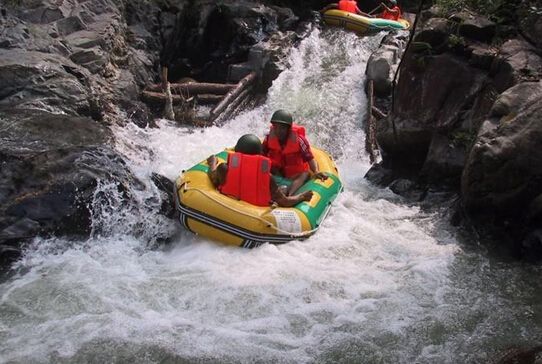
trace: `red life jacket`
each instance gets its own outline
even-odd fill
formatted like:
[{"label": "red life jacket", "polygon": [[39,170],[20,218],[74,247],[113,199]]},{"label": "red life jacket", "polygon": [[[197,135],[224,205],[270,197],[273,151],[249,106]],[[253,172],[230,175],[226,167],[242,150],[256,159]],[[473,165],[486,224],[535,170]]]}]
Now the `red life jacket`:
[{"label": "red life jacket", "polygon": [[356,1],[348,0],[340,0],[338,4],[338,9],[343,11],[352,13],[356,13],[357,4]]},{"label": "red life jacket", "polygon": [[269,206],[271,202],[270,183],[271,174],[270,173],[271,161],[266,157],[259,155],[250,155],[239,153],[230,153],[228,156],[228,168],[224,184],[218,187],[219,191],[222,193],[252,204],[258,206]]},{"label": "red life jacket", "polygon": [[268,156],[272,162],[272,166],[280,169],[284,177],[289,178],[305,171],[309,171],[309,165],[302,158],[301,148],[298,141],[298,135],[305,136],[305,128],[293,123],[287,141],[284,147],[282,147],[272,125],[268,138]]},{"label": "red life jacket", "polygon": [[397,10],[397,12],[396,13],[388,11],[385,7],[381,14],[380,17],[384,19],[393,20],[397,21],[401,16],[401,12],[399,7],[397,5],[393,7],[392,6],[391,10]]}]

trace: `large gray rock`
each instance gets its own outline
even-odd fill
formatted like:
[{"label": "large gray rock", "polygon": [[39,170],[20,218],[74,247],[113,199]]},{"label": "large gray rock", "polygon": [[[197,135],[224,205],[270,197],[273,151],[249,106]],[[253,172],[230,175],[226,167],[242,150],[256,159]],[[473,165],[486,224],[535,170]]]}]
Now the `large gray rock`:
[{"label": "large gray rock", "polygon": [[4,253],[10,257],[14,257],[26,240],[38,235],[54,235],[87,236],[91,226],[91,207],[98,180],[118,183],[120,188],[129,184],[131,177],[122,160],[109,146],[112,135],[106,127],[89,118],[54,114],[37,110],[0,109],[0,158],[2,165],[0,172],[0,261],[5,258]]},{"label": "large gray rock", "polygon": [[493,73],[495,74],[493,83],[494,82],[500,93],[521,81],[533,81],[540,80],[542,75],[542,59],[535,48],[527,42],[521,39],[510,39],[501,46],[498,57],[496,58]]},{"label": "large gray rock", "polygon": [[448,186],[458,189],[460,185],[460,178],[465,162],[467,150],[470,146],[470,141],[468,132],[459,130],[453,133],[436,133],[432,136],[425,160],[420,173],[422,180],[431,185]]},{"label": "large gray rock", "polygon": [[25,22],[9,13],[4,16],[0,16],[0,48],[18,48],[30,51],[37,51],[47,53],[58,53],[64,55],[69,54],[69,49],[61,40],[55,37],[56,31],[53,25],[34,24]]},{"label": "large gray rock", "polygon": [[384,37],[379,48],[373,53],[371,55],[368,61],[366,70],[367,80],[372,80],[373,82],[375,94],[379,97],[385,98],[391,95],[392,84],[395,74],[406,44],[406,39],[405,32],[400,32],[396,33],[391,33]]},{"label": "large gray rock", "polygon": [[374,83],[374,90],[378,96],[384,97],[390,94],[391,90],[393,74],[392,68],[397,58],[395,50],[385,47],[380,47],[377,51],[372,54],[368,60],[366,72],[367,76],[367,80],[372,80]]},{"label": "large gray rock", "polygon": [[428,20],[424,25],[423,29],[415,35],[414,42],[419,42],[428,43],[431,47],[431,51],[433,54],[440,53],[447,48],[447,42],[450,32],[451,26],[449,20],[442,18],[436,17]]},{"label": "large gray rock", "polygon": [[542,84],[538,82],[529,82],[519,84],[502,94],[496,102],[490,116],[481,127],[475,144],[470,153],[463,173],[461,187],[464,205],[473,212],[483,211],[521,221],[527,214],[528,208],[542,192],[542,151],[539,147],[542,143],[542,124],[539,119],[542,112]]},{"label": "large gray rock", "polygon": [[459,35],[475,40],[487,43],[491,43],[496,33],[496,24],[485,17],[465,10],[452,15],[450,19],[458,24],[456,26]]},{"label": "large gray rock", "polygon": [[461,115],[470,108],[476,97],[484,85],[487,77],[484,72],[471,68],[464,60],[448,54],[419,58],[412,54],[406,55],[396,89],[396,95],[394,112],[390,117],[381,121],[377,126],[377,140],[385,155],[389,158],[407,159],[412,158],[423,158],[415,164],[422,164],[434,133],[439,131],[446,132],[461,124]]},{"label": "large gray rock", "polygon": [[525,37],[533,44],[537,47],[539,51],[542,51],[542,18],[539,13],[540,11],[540,5],[538,8],[530,6],[531,4],[528,2],[521,2],[518,10],[518,14],[519,24],[521,31],[522,35]]},{"label": "large gray rock", "polygon": [[59,55],[15,49],[8,50],[0,49],[0,92],[0,106],[23,108],[45,109],[55,112],[62,112],[73,115],[80,114],[91,115],[90,90],[88,84],[88,73],[69,60]]}]

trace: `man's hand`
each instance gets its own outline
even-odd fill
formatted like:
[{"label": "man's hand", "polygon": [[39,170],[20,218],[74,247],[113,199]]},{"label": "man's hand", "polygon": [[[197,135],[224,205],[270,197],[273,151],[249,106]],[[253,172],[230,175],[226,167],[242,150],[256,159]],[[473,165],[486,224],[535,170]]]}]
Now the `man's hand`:
[{"label": "man's hand", "polygon": [[328,178],[328,176],[322,172],[318,172],[316,173],[312,176],[315,180],[317,178],[323,181],[327,180]]},{"label": "man's hand", "polygon": [[301,201],[309,202],[312,198],[313,196],[313,191],[308,190],[310,191],[306,191],[299,195]]},{"label": "man's hand", "polygon": [[207,158],[207,162],[209,166],[211,169],[212,170],[216,169],[217,159],[215,155],[212,155]]}]

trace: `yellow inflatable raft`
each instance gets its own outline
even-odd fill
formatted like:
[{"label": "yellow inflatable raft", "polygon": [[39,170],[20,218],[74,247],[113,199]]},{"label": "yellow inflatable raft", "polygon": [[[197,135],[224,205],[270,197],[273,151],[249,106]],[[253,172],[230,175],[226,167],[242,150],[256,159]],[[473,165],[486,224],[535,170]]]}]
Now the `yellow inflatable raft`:
[{"label": "yellow inflatable raft", "polygon": [[324,22],[328,25],[342,27],[348,30],[350,30],[362,35],[371,34],[384,30],[409,30],[410,24],[406,19],[393,20],[378,18],[372,18],[335,9],[331,9],[326,11],[323,15]]},{"label": "yellow inflatable raft", "polygon": [[[286,208],[274,206],[264,207],[255,206],[243,201],[237,200],[222,194],[214,188],[207,174],[208,166],[205,160],[199,163],[181,174],[175,182],[175,202],[181,224],[190,231],[213,240],[232,245],[253,248],[265,243],[280,244],[293,240],[306,238],[310,236],[316,231],[327,214],[333,201],[343,188],[334,162],[327,153],[317,148],[312,147],[313,153],[321,171],[327,174],[328,178],[324,181],[317,179],[311,179],[300,188],[299,192],[311,190],[315,193],[310,201],[301,203],[292,208]],[[220,162],[225,162],[230,151],[228,149],[216,155]]]}]

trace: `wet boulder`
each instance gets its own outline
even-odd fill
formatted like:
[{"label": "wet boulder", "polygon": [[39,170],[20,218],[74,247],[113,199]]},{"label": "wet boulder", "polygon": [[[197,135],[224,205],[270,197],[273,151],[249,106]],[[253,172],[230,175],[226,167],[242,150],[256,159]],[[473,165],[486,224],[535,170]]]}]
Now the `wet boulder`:
[{"label": "wet boulder", "polygon": [[531,44],[535,45],[538,50],[542,50],[542,18],[540,15],[540,5],[538,8],[531,6],[529,2],[521,2],[518,10],[519,28],[521,29],[521,33]]},{"label": "wet boulder", "polygon": [[57,235],[83,237],[90,233],[93,201],[98,184],[109,181],[122,189],[131,183],[132,178],[120,156],[109,147],[112,136],[108,128],[89,118],[55,114],[37,110],[0,109],[0,128],[3,132],[0,137],[0,260],[16,256],[26,241],[38,235],[43,236]]},{"label": "wet boulder", "polygon": [[422,30],[416,34],[413,40],[413,47],[415,48],[420,46],[420,44],[425,44],[427,45],[425,49],[416,49],[419,51],[427,51],[433,54],[440,53],[447,48],[447,40],[449,36],[451,27],[450,23],[446,18],[435,17],[427,20]]},{"label": "wet boulder", "polygon": [[376,51],[372,53],[367,63],[366,73],[367,75],[367,80],[372,80],[374,83],[374,90],[377,96],[383,98],[387,97],[391,94],[392,84],[398,65],[406,44],[406,37],[403,31],[399,33],[391,33],[382,39],[381,45]]},{"label": "wet boulder", "polygon": [[80,114],[89,115],[91,107],[90,94],[90,89],[88,85],[88,73],[69,60],[60,55],[17,49],[0,49],[0,83],[2,87],[0,91],[0,106],[6,106],[20,108],[44,108],[57,112],[62,112],[73,115]]},{"label": "wet boulder", "polygon": [[[159,21],[160,13],[167,19],[168,10],[161,12],[161,4],[134,1],[127,4],[106,0],[72,1],[51,2],[46,0],[10,2],[5,10],[5,16],[0,18],[0,31],[7,36],[0,44],[10,49],[1,54],[0,72],[10,83],[9,91],[5,89],[1,105],[14,105],[20,108],[39,107],[55,112],[65,112],[71,115],[87,115],[100,120],[103,116],[120,121],[129,110],[122,110],[118,106],[138,104],[141,87],[155,80],[161,43]],[[143,115],[140,119],[149,118]],[[175,6],[171,6],[173,14]],[[141,110],[145,108],[135,106]]]},{"label": "wet boulder", "polygon": [[538,82],[528,82],[519,84],[503,93],[495,103],[489,117],[481,127],[475,144],[472,149],[463,173],[462,184],[463,201],[468,208],[474,210],[480,209],[513,216],[520,210],[523,214],[527,211],[527,207],[542,191],[542,152],[539,147],[542,140],[542,125],[539,121],[539,117],[542,110],[542,84]]},{"label": "wet boulder", "polygon": [[496,33],[496,24],[485,17],[466,10],[450,15],[450,20],[455,23],[454,28],[459,36],[462,36],[474,40],[486,43],[491,43]]},{"label": "wet boulder", "polygon": [[501,47],[499,51],[499,55],[495,60],[493,67],[494,78],[494,82],[500,93],[522,81],[533,81],[540,80],[542,76],[542,59],[538,53],[537,49],[527,42],[518,38],[506,41]]},{"label": "wet boulder", "polygon": [[463,202],[468,211],[477,216],[492,216],[501,221],[505,221],[514,230],[524,234],[532,225],[536,226],[541,216],[540,199],[542,192],[542,152],[539,147],[542,142],[542,125],[539,120],[542,110],[542,82],[524,82],[513,87],[502,94],[495,103],[488,119],[482,124],[475,143],[468,157],[462,177],[461,186]]},{"label": "wet boulder", "polygon": [[[386,157],[390,159],[407,161],[422,166],[436,131],[445,133],[461,124],[461,116],[471,108],[476,97],[483,87],[487,77],[484,72],[471,68],[463,59],[447,54],[432,56],[420,56],[412,52],[407,52],[395,92],[395,105],[394,112],[387,118],[382,120],[377,126],[377,140]],[[449,77],[453,73],[453,78]]]}]

